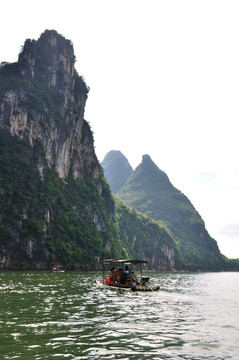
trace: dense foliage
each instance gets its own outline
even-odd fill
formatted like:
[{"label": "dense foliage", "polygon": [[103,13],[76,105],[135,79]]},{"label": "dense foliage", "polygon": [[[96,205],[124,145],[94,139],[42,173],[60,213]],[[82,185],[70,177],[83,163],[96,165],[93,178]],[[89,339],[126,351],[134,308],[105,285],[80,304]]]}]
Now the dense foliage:
[{"label": "dense foliage", "polygon": [[[167,230],[151,219],[124,204],[117,198],[113,200],[109,187],[102,173],[103,188],[101,193],[91,177],[83,181],[74,180],[71,171],[68,178],[62,181],[54,170],[48,167],[42,142],[36,139],[33,149],[27,142],[0,132],[0,190],[1,194],[0,211],[0,253],[4,253],[8,248],[15,247],[15,258],[27,263],[30,268],[33,261],[43,261],[45,257],[45,249],[48,253],[48,267],[58,261],[68,268],[95,268],[99,259],[110,257],[131,257],[148,258],[150,267],[156,265],[149,260],[157,255],[157,266],[163,265],[169,269],[168,260],[161,248],[165,245],[175,252],[178,266],[180,266],[177,246]],[[38,243],[35,254],[28,254],[27,245],[29,241]],[[42,176],[39,172],[37,165],[44,162],[45,169]]]},{"label": "dense foliage", "polygon": [[124,253],[126,257],[146,258],[149,259],[149,266],[152,268],[163,268],[165,266],[168,270],[172,268],[168,262],[169,260],[163,250],[165,248],[173,250],[176,262],[175,265],[179,270],[183,265],[178,249],[177,245],[174,240],[165,227],[161,225],[147,216],[128,206],[123,202],[119,198],[115,197],[116,214],[116,218],[119,228],[119,230],[123,244]]},{"label": "dense foliage", "polygon": [[[40,141],[36,141],[33,149],[24,141],[0,133],[0,190],[1,194],[0,211],[0,250],[6,249],[14,245],[16,249],[15,256],[25,261],[31,262],[25,248],[27,239],[39,243],[37,259],[44,259],[44,245],[50,253],[49,263],[57,260],[70,267],[94,265],[96,257],[121,256],[121,245],[115,225],[110,217],[110,211],[113,207],[112,199],[108,184],[104,181],[103,195],[100,195],[98,188],[91,178],[81,182],[74,180],[71,176],[65,181],[60,180],[56,172],[47,166],[44,175],[44,179],[42,179],[36,165],[40,161],[46,162],[44,155],[44,150]],[[93,220],[96,215],[99,223],[98,227]]]},{"label": "dense foliage", "polygon": [[21,86],[26,86],[26,82],[24,77],[22,73],[26,68],[26,62],[18,63],[19,62],[13,63],[2,62],[0,65],[0,96],[3,91],[4,91],[12,89],[20,89]]}]

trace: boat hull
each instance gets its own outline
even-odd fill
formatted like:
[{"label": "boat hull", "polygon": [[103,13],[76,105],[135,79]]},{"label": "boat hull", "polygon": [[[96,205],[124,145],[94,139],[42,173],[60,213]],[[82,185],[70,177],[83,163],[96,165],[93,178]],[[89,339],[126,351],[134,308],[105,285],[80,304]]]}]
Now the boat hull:
[{"label": "boat hull", "polygon": [[130,286],[126,286],[115,284],[105,283],[101,280],[99,279],[96,280],[97,285],[104,287],[110,288],[113,289],[120,289],[128,291],[132,289],[131,288]]},{"label": "boat hull", "polygon": [[126,286],[118,284],[106,283],[99,279],[96,280],[97,285],[113,289],[119,289],[127,291],[145,291],[143,292],[150,291],[157,291],[160,289],[159,286],[138,285],[132,286]]}]

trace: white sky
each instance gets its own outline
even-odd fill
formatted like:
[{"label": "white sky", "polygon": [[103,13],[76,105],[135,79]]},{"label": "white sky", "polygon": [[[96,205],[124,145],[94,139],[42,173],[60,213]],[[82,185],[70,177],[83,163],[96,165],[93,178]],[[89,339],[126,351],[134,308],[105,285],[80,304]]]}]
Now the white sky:
[{"label": "white sky", "polygon": [[133,168],[140,164],[143,154],[149,154],[160,169],[166,172],[174,186],[180,190],[189,198],[204,220],[210,235],[216,239],[222,253],[229,257],[239,257],[239,166],[238,162],[239,74],[239,1],[227,0],[182,0],[52,0],[35,2],[31,0],[9,0],[1,3],[0,42],[0,61],[16,61],[21,47],[27,38],[37,39],[45,29],[54,29],[73,42],[77,60],[76,67],[79,73],[83,75],[91,89],[87,103],[85,118],[90,122],[94,135],[97,156],[101,162],[109,150],[120,150],[128,159]]}]

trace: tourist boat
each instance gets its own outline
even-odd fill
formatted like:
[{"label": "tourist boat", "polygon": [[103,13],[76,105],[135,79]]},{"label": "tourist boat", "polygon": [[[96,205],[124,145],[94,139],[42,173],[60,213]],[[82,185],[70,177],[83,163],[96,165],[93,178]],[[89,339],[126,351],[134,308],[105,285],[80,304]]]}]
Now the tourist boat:
[{"label": "tourist boat", "polygon": [[[102,266],[103,264],[102,278],[96,280],[97,284],[101,286],[117,289],[137,291],[155,291],[159,290],[159,286],[155,285],[149,286],[148,282],[150,278],[147,276],[143,276],[142,271],[142,265],[148,262],[147,261],[135,259],[108,259],[103,261]],[[140,268],[140,274],[139,279],[134,271],[134,267]]]},{"label": "tourist boat", "polygon": [[64,271],[64,269],[60,266],[54,266],[56,267],[52,267],[51,272],[53,272],[56,273],[54,272],[60,273],[58,272],[63,273]]}]

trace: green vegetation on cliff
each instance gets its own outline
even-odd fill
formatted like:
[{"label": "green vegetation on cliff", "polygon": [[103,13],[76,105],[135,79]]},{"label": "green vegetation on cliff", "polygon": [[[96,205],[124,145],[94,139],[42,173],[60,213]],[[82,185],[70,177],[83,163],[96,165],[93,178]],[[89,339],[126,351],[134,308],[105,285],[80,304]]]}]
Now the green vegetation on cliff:
[{"label": "green vegetation on cliff", "polygon": [[155,268],[167,270],[177,267],[179,269],[183,266],[179,253],[178,248],[174,240],[165,227],[161,225],[147,216],[130,207],[120,200],[119,198],[115,197],[116,215],[116,219],[119,227],[119,231],[124,248],[125,257],[135,257],[144,259],[148,259],[150,268]]},{"label": "green vegetation on cliff", "polygon": [[[11,260],[21,264],[24,268],[26,263],[29,268],[34,267],[34,263],[45,261],[47,249],[48,266],[58,260],[69,267],[79,267],[83,268],[88,264],[95,267],[95,259],[99,257],[118,256],[122,255],[121,250],[121,244],[115,226],[110,217],[110,211],[114,210],[114,205],[108,184],[104,181],[102,196],[94,182],[90,177],[84,181],[80,182],[71,176],[63,182],[52,168],[46,167],[42,178],[36,166],[39,161],[46,163],[44,151],[41,141],[36,141],[33,148],[25,142],[17,138],[0,133],[0,190],[1,194],[0,211],[1,216],[0,235],[0,256],[7,256],[8,251],[13,250],[14,256]],[[98,214],[98,222],[97,227],[92,218]],[[37,244],[31,248],[30,242]]]},{"label": "green vegetation on cliff", "polygon": [[[178,249],[173,239],[166,229],[153,220],[131,208],[118,199],[113,199],[109,187],[102,174],[103,189],[101,193],[92,178],[89,177],[83,181],[75,180],[70,172],[69,177],[62,181],[54,169],[48,167],[43,144],[40,140],[36,139],[33,149],[27,142],[11,136],[6,133],[0,133],[0,190],[1,194],[0,211],[1,216],[0,235],[0,257],[8,256],[8,252],[12,251],[12,267],[23,268],[35,268],[37,264],[46,263],[43,267],[49,267],[56,262],[60,262],[68,268],[73,269],[90,267],[95,268],[99,259],[110,257],[136,257],[148,259],[149,267],[169,270],[174,267],[180,268],[181,264]],[[43,163],[45,167],[41,175],[38,169],[37,164]]]},{"label": "green vegetation on cliff", "polygon": [[185,269],[192,270],[221,270],[226,268],[225,258],[219,251],[216,241],[210,237],[200,216],[186,196],[173,186],[169,180],[167,175],[156,166],[148,155],[144,155],[142,162],[136,169],[131,177],[129,177],[126,183],[117,194],[118,197],[131,206],[167,227],[177,242],[184,263]]},{"label": "green vegetation on cliff", "polygon": [[[203,221],[187,198],[179,191],[173,187],[166,175],[156,167],[148,156],[144,156],[144,160],[132,175],[132,169],[127,160],[120,152],[112,152],[109,158],[113,176],[109,184],[114,192],[123,186],[119,195],[131,208],[118,199],[114,199],[94,151],[94,143],[91,129],[84,117],[84,111],[89,89],[74,68],[75,58],[72,43],[53,30],[46,30],[37,41],[27,40],[17,62],[13,64],[4,63],[0,67],[0,260],[0,269],[48,269],[52,264],[61,263],[70,269],[99,268],[101,259],[108,257],[132,256],[147,259],[150,267],[157,269],[185,268],[191,270],[199,269],[217,270],[225,268],[236,269],[237,263],[224,258],[220,253],[215,240],[211,239],[205,228]],[[112,187],[116,181],[116,188]]]},{"label": "green vegetation on cliff", "polygon": [[[60,262],[69,268],[98,268],[102,258],[141,255],[148,258],[152,265],[159,268],[170,268],[175,262],[176,247],[169,234],[150,220],[120,206],[118,216],[115,215],[115,205],[110,189],[94,151],[94,143],[91,129],[84,117],[85,104],[89,89],[74,67],[75,59],[72,43],[53,30],[46,30],[37,41],[27,39],[17,61],[13,64],[2,64],[0,68],[0,242],[0,268],[8,269],[17,268],[48,268],[52,264]],[[126,178],[132,170],[128,164]],[[159,257],[155,259],[154,247]]]}]

